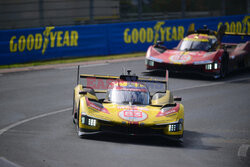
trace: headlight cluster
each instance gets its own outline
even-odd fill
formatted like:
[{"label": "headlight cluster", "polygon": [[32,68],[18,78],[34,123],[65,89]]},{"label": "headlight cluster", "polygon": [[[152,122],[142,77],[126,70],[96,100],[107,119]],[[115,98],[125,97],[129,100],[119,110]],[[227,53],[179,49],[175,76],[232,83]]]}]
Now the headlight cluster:
[{"label": "headlight cluster", "polygon": [[214,64],[214,69],[218,69],[218,63],[216,61]]},{"label": "headlight cluster", "polygon": [[145,62],[145,64],[150,66],[154,66],[154,61],[146,59]]},{"label": "headlight cluster", "polygon": [[175,132],[183,130],[182,129],[182,124],[180,123],[176,123],[178,124],[169,124],[168,127],[169,132]]},{"label": "headlight cluster", "polygon": [[212,64],[206,64],[205,67],[206,70],[212,70]]},{"label": "headlight cluster", "polygon": [[213,70],[213,69],[217,70],[218,68],[218,63],[216,62],[212,63],[214,64],[210,63],[212,64],[206,64],[205,67],[206,70]]},{"label": "headlight cluster", "polygon": [[84,116],[82,116],[81,119],[82,124],[84,124],[90,126],[96,126],[97,124],[97,120],[95,119]]}]

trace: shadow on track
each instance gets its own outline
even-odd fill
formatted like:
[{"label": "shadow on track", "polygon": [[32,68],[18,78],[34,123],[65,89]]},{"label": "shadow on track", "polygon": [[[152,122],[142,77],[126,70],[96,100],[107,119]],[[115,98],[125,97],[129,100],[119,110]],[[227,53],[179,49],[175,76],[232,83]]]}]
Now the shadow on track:
[{"label": "shadow on track", "polygon": [[[179,72],[179,73],[170,72],[169,76],[172,78],[181,79],[195,80],[212,81],[229,81],[243,75],[249,74],[250,72],[250,68],[246,69],[243,69],[235,71],[232,72],[227,75],[226,78],[221,78],[215,79],[211,77],[208,77],[197,74],[187,73],[183,73]],[[165,71],[163,70],[154,70],[150,71],[146,71],[141,73],[145,76],[156,77],[160,77],[165,78]]]},{"label": "shadow on track", "polygon": [[[179,73],[181,72],[177,73],[171,72],[169,73],[169,77],[174,78],[184,79],[195,80],[209,80],[207,81],[215,80],[213,78],[209,77],[207,77],[195,74],[189,73]],[[151,70],[153,71],[148,71],[141,73],[145,76],[156,77],[160,77],[165,78],[165,71],[163,70]]]},{"label": "shadow on track", "polygon": [[142,145],[146,146],[167,147],[171,147],[184,149],[188,149],[209,150],[215,150],[219,149],[219,147],[211,146],[207,146],[202,143],[201,138],[204,137],[214,137],[214,136],[207,134],[202,134],[197,132],[189,131],[184,131],[184,142],[182,143],[166,139],[162,137],[154,136],[135,136],[121,135],[113,134],[103,133],[92,135],[87,135],[81,138],[84,140],[94,140],[102,142],[109,142],[123,144]]}]

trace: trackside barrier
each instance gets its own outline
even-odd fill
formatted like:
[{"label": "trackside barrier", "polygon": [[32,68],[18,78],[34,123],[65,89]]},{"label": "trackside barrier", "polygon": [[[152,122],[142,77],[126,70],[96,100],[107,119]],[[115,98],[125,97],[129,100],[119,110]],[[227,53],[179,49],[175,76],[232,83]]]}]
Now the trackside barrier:
[{"label": "trackside barrier", "polygon": [[[150,21],[108,24],[74,26],[56,27],[49,27],[28,29],[6,30],[0,30],[0,65],[3,65],[50,59],[70,57],[99,56],[103,56],[113,54],[118,54],[135,52],[146,51],[149,45],[151,45],[159,40],[164,41],[166,46],[169,48],[174,48],[185,35],[190,24],[194,23],[196,28],[202,28],[204,24],[211,29],[216,30],[223,24],[225,24],[228,32],[233,32],[250,33],[250,15],[235,15],[237,16],[216,17],[192,19],[167,20],[163,21]],[[244,42],[249,40],[249,37],[225,37],[223,41],[230,42]]]}]

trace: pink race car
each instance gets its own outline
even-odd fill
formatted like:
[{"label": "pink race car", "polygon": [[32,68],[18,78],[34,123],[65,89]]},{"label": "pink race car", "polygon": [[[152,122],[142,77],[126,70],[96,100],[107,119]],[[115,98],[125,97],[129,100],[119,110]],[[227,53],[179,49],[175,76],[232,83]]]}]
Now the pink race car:
[{"label": "pink race car", "polygon": [[234,34],[225,32],[225,26],[221,26],[218,32],[205,28],[194,31],[189,29],[188,34],[185,38],[181,40],[177,47],[173,49],[167,49],[164,45],[163,47],[163,42],[157,42],[157,44],[150,46],[147,51],[146,56],[145,63],[147,70],[167,69],[172,72],[195,73],[216,78],[223,78],[230,72],[238,69],[250,67],[250,41],[243,43],[238,44],[230,43],[221,43],[222,35],[243,35],[245,36],[250,34],[242,33]]}]

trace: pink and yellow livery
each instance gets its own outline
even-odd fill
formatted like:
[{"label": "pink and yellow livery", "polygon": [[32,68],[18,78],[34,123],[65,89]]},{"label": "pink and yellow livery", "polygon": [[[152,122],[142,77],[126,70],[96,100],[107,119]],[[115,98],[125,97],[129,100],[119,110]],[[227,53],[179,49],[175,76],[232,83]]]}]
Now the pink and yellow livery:
[{"label": "pink and yellow livery", "polygon": [[221,43],[221,40],[224,35],[232,35],[249,36],[249,34],[244,33],[229,33],[225,32],[225,26],[221,26],[218,32],[205,28],[194,31],[194,26],[190,26],[188,34],[184,39],[182,39],[177,47],[173,49],[168,49],[159,42],[155,45],[150,46],[147,51],[146,55],[145,64],[147,69],[150,70],[160,69],[167,70],[174,72],[187,73],[197,73],[202,75],[209,76],[215,78],[223,78],[230,72],[237,69],[245,68],[250,67],[250,42],[248,41],[244,43],[237,44],[227,43]]}]

